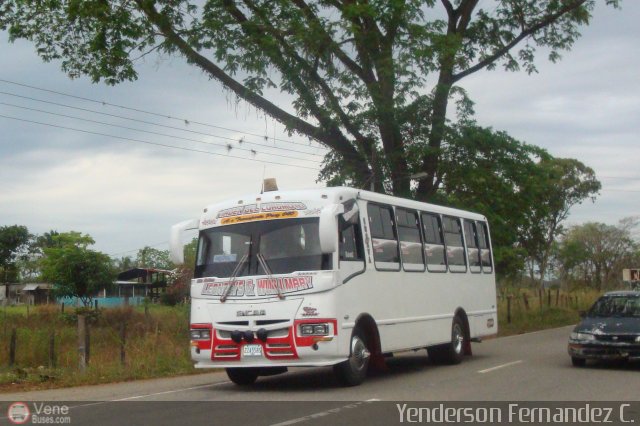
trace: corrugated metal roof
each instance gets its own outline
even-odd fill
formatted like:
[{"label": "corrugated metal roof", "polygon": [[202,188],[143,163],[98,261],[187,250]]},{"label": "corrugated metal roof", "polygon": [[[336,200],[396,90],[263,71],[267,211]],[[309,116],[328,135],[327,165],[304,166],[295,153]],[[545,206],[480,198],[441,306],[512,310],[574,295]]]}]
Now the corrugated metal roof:
[{"label": "corrugated metal roof", "polygon": [[24,291],[34,291],[38,289],[39,285],[40,284],[28,284],[21,290]]}]

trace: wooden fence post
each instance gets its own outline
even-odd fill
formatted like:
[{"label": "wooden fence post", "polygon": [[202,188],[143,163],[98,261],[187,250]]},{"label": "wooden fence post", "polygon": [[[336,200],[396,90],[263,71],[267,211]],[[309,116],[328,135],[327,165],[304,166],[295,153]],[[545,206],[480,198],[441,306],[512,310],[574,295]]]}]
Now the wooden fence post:
[{"label": "wooden fence post", "polygon": [[15,363],[16,353],[17,337],[17,333],[16,326],[12,328],[11,336],[9,352],[9,367],[13,367]]},{"label": "wooden fence post", "polygon": [[124,321],[121,325],[120,336],[121,340],[120,353],[120,360],[122,365],[125,365],[125,358],[126,352],[125,354],[126,334],[126,324]]},{"label": "wooden fence post", "polygon": [[88,366],[89,362],[90,364],[91,341],[90,330],[90,324],[86,322],[85,333],[85,361]]},{"label": "wooden fence post", "polygon": [[82,315],[78,315],[78,345],[79,367],[80,371],[84,373],[86,370],[86,318]]},{"label": "wooden fence post", "polygon": [[555,302],[556,307],[559,307],[560,290],[559,286],[556,290],[556,304]]},{"label": "wooden fence post", "polygon": [[55,346],[55,333],[53,330],[50,334],[49,343],[49,367],[52,368],[56,368]]},{"label": "wooden fence post", "polygon": [[61,313],[64,314],[65,310],[65,304],[63,301],[61,304]]},{"label": "wooden fence post", "polygon": [[523,296],[522,294],[524,304],[526,311],[529,311],[530,307],[529,306],[529,302],[528,298],[527,293],[523,293]]},{"label": "wooden fence post", "polygon": [[550,308],[551,306],[551,289],[548,289],[547,295],[548,303],[547,303]]},{"label": "wooden fence post", "polygon": [[511,323],[511,306],[512,296],[510,295],[508,296],[507,297],[507,322],[510,323]]}]

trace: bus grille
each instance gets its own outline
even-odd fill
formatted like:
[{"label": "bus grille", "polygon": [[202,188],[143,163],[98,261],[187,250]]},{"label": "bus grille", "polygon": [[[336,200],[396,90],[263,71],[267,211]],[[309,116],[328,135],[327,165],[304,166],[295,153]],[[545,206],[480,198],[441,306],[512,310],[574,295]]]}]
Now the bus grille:
[{"label": "bus grille", "polygon": [[[293,333],[293,327],[286,328],[269,331],[266,343],[256,339],[252,344],[261,344],[263,348],[263,353],[266,359],[273,360],[278,360],[297,359],[298,355],[295,347]],[[230,332],[214,330],[213,335],[213,341],[211,357],[212,361],[241,361],[242,348],[245,342],[239,344],[233,341],[230,337]]]}]

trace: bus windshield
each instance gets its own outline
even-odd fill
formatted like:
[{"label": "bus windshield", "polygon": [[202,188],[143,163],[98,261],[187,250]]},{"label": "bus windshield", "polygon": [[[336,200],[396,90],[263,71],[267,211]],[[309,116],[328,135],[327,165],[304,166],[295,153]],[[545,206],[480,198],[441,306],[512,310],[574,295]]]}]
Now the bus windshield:
[{"label": "bus windshield", "polygon": [[[210,277],[229,278],[244,256],[248,254],[248,261],[244,262],[237,273],[237,277],[252,275],[283,274],[298,271],[325,270],[331,269],[331,256],[322,254],[319,241],[319,218],[313,218],[262,221],[222,226],[201,231],[200,233],[194,278]],[[269,271],[265,271],[257,257],[258,253],[262,255]]]}]

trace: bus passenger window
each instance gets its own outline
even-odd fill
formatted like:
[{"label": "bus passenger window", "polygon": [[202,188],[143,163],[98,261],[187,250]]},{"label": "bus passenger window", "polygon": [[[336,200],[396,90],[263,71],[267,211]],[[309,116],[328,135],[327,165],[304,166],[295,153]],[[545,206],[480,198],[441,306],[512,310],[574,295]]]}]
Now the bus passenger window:
[{"label": "bus passenger window", "polygon": [[398,228],[398,234],[400,242],[400,250],[404,271],[424,271],[424,264],[422,244],[417,213],[413,211],[396,208],[396,216]]},{"label": "bus passenger window", "polygon": [[369,217],[369,221],[371,232],[375,265],[377,269],[395,270],[399,270],[400,266],[399,262],[398,243],[394,229],[394,222],[391,207],[369,204],[367,209]]},{"label": "bus passenger window", "polygon": [[446,262],[445,249],[440,216],[433,214],[423,213],[421,214],[425,242],[424,249],[427,266],[427,269],[431,272],[446,272],[447,267]]},{"label": "bus passenger window", "polygon": [[465,219],[464,223],[465,239],[468,253],[469,267],[470,271],[476,273],[481,272],[481,268],[480,251],[478,247],[476,227],[476,223]]},{"label": "bus passenger window", "polygon": [[450,217],[443,217],[443,224],[445,241],[447,253],[447,264],[448,262],[450,272],[466,272],[465,247],[464,249],[462,230],[459,219]]},{"label": "bus passenger window", "polygon": [[482,270],[486,273],[492,273],[493,269],[491,260],[491,256],[488,231],[486,223],[482,222],[476,222],[478,234],[478,240],[480,252]]}]

